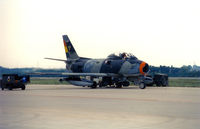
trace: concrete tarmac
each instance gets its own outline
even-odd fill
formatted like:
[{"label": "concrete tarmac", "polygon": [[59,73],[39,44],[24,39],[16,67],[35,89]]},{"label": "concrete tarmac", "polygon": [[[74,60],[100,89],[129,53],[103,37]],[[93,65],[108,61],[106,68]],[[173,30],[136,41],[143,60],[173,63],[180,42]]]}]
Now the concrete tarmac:
[{"label": "concrete tarmac", "polygon": [[131,87],[119,89],[111,88],[100,88],[94,89],[79,87],[68,85],[28,85],[26,91],[21,91],[20,89],[0,91],[0,129],[200,129],[200,88],[173,88],[169,87],[165,88],[161,87],[147,87],[146,89],[142,90],[137,87]]}]

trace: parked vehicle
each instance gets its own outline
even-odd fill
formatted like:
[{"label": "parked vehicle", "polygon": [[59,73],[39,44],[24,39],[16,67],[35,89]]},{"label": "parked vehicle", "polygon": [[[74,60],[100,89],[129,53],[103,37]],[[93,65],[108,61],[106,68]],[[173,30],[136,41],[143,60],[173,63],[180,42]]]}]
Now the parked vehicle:
[{"label": "parked vehicle", "polygon": [[3,73],[2,78],[0,81],[0,86],[2,90],[7,89],[11,90],[15,88],[22,88],[20,89],[25,90],[27,82],[28,83],[30,83],[30,76],[28,75],[23,75],[19,76],[18,74],[4,74]]},{"label": "parked vehicle", "polygon": [[153,86],[155,84],[157,86],[168,86],[168,75],[166,74],[157,73],[153,75],[148,75],[148,77],[152,78],[153,82],[152,83],[148,83],[145,85],[149,86]]}]

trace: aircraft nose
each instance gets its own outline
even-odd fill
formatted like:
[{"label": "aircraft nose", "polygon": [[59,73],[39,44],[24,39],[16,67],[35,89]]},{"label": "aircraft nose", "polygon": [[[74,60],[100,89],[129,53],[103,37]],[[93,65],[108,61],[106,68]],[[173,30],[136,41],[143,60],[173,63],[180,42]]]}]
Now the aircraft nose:
[{"label": "aircraft nose", "polygon": [[149,65],[147,63],[143,62],[140,64],[139,70],[142,75],[145,75],[149,70]]}]

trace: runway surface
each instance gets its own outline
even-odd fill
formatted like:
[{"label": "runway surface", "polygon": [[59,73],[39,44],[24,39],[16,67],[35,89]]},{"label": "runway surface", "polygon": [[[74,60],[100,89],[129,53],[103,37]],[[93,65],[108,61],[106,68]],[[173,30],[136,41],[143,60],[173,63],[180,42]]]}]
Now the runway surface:
[{"label": "runway surface", "polygon": [[200,88],[174,88],[168,87],[166,88],[148,87],[144,90],[142,90],[137,87],[131,87],[120,89],[109,88],[89,89],[91,88],[76,87],[69,85],[28,85],[25,91],[18,89],[11,91],[0,91],[0,129],[200,129]]}]

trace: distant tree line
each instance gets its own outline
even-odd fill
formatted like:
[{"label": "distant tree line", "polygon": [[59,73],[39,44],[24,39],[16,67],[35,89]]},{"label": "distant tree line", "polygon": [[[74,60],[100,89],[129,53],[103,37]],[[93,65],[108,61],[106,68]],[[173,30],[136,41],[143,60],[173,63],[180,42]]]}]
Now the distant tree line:
[{"label": "distant tree line", "polygon": [[183,67],[178,68],[171,66],[161,66],[157,67],[153,66],[150,66],[150,74],[158,73],[162,73],[166,74],[171,77],[200,77],[200,70],[193,70],[193,67],[190,65],[186,66],[186,65],[181,66]]},{"label": "distant tree line", "polygon": [[[167,74],[168,76],[173,77],[200,77],[200,69],[195,71],[191,65],[185,66],[185,65],[179,68],[171,66],[161,66],[157,67],[153,66],[150,66],[150,74],[161,73]],[[62,75],[43,75],[35,74],[34,76],[34,73],[61,73],[66,72],[66,69],[51,69],[33,68],[5,68],[0,66],[0,77],[3,74],[32,74],[31,76],[39,77],[43,76],[44,77],[52,76],[56,77],[60,77]]]},{"label": "distant tree line", "polygon": [[[61,77],[64,75],[58,75],[64,72],[66,72],[66,69],[51,69],[35,68],[5,68],[0,66],[0,77],[3,74],[17,74],[22,75],[26,74],[31,76],[34,77]],[[42,73],[50,73],[55,75],[50,75],[44,74]]]}]

